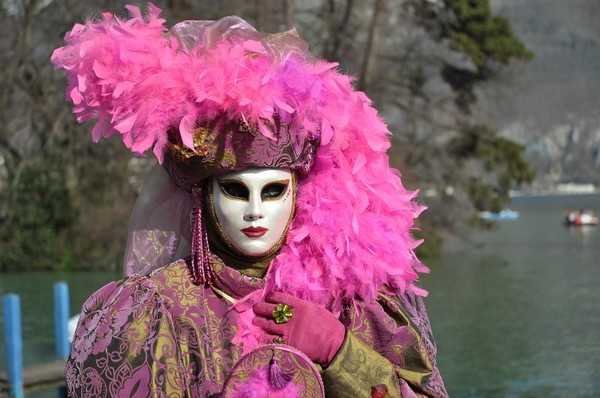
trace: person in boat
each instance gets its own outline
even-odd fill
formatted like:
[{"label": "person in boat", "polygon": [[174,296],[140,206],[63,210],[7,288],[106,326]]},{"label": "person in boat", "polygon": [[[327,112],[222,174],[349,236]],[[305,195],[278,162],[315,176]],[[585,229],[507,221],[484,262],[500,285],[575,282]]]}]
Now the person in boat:
[{"label": "person in boat", "polygon": [[567,211],[565,214],[565,221],[566,225],[582,226],[583,225],[594,225],[598,224],[598,219],[591,210],[580,209],[579,211]]},{"label": "person in boat", "polygon": [[413,252],[419,243],[410,235],[414,220],[423,209],[388,162],[389,132],[366,96],[352,87],[352,79],[338,71],[335,64],[315,58],[294,30],[277,34],[260,33],[239,17],[227,17],[217,21],[184,21],[167,30],[158,8],[150,4],[146,16],[137,7],[128,6],[131,17],[124,20],[106,12],[101,19],[75,25],[51,58],[56,68],[65,69],[68,79],[67,96],[79,121],[97,118],[92,134],[94,141],[117,133],[136,155],[152,149],[159,163],[148,176],[132,213],[124,266],[126,276],[99,289],[84,303],[65,371],[68,396],[252,397],[257,396],[298,397],[424,396],[447,397],[436,362],[436,349],[422,298],[427,293],[417,286],[418,273],[427,270]]}]

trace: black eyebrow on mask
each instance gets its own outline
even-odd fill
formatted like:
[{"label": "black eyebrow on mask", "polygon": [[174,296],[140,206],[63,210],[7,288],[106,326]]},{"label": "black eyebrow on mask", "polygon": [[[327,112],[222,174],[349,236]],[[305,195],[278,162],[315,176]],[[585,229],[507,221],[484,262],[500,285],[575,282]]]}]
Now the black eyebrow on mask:
[{"label": "black eyebrow on mask", "polygon": [[[246,184],[243,181],[234,179],[217,179],[217,182],[220,184],[233,183],[237,183],[242,185],[248,188]],[[290,180],[291,179],[284,179],[282,180],[270,181],[266,183],[263,187],[270,184],[289,184]]]},{"label": "black eyebrow on mask", "polygon": [[283,179],[285,180],[280,180],[268,182],[267,184],[264,185],[275,184],[285,184],[285,185],[289,184],[290,180],[288,179]]},{"label": "black eyebrow on mask", "polygon": [[247,188],[246,184],[242,181],[233,179],[221,179],[223,180],[217,179],[217,181],[219,184],[236,183],[244,186]]}]

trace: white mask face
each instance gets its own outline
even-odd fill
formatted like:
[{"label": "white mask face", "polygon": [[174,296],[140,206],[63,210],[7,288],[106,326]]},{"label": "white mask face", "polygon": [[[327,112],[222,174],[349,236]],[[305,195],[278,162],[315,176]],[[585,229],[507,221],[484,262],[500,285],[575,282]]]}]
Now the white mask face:
[{"label": "white mask face", "polygon": [[238,172],[229,173],[212,179],[212,191],[216,218],[222,230],[232,246],[242,254],[253,257],[263,256],[276,246],[287,229],[294,208],[293,176],[289,169],[262,168],[253,168]]}]

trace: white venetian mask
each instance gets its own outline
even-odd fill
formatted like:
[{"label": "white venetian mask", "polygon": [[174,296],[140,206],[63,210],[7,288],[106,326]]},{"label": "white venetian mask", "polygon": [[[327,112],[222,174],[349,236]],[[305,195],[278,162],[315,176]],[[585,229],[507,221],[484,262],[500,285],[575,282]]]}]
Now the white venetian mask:
[{"label": "white venetian mask", "polygon": [[264,168],[253,168],[242,171],[225,174],[212,179],[212,192],[216,219],[224,235],[231,245],[242,254],[252,257],[259,257],[268,253],[276,247],[287,230],[294,208],[294,190],[293,175],[289,169]]}]

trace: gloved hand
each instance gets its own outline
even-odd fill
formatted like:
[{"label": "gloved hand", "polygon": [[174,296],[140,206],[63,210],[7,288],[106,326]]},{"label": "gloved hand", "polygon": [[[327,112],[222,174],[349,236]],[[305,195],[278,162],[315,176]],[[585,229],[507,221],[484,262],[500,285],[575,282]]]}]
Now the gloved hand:
[{"label": "gloved hand", "polygon": [[[281,292],[271,292],[266,295],[265,300],[257,303],[253,306],[256,317],[251,322],[265,331],[269,342],[277,337],[282,337],[284,342],[300,350],[313,361],[323,366],[327,366],[338,352],[345,338],[345,327],[334,315],[324,308],[312,303]],[[277,324],[273,317],[273,311],[279,303],[290,305],[293,314],[286,323]]]}]

